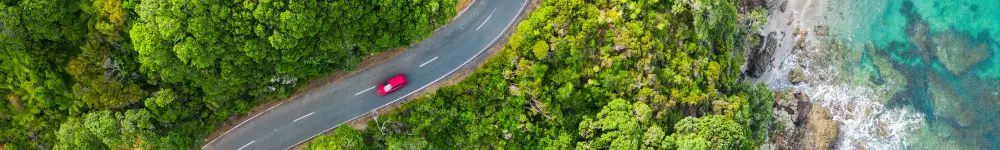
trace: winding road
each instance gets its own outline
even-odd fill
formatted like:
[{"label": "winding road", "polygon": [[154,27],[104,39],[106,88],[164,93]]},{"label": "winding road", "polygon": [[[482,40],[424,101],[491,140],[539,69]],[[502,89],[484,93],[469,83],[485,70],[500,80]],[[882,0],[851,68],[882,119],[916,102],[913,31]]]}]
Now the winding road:
[{"label": "winding road", "polygon": [[[528,0],[475,0],[451,22],[438,30],[432,36],[413,46],[403,53],[381,64],[356,73],[350,77],[294,98],[288,102],[270,108],[256,115],[227,131],[222,135],[208,142],[202,149],[225,150],[266,150],[289,149],[314,137],[368,112],[404,98],[446,77],[468,63],[487,49],[509,29],[518,16],[522,14],[527,5]],[[399,73],[406,73],[409,85],[382,97],[373,88],[379,83]]]}]

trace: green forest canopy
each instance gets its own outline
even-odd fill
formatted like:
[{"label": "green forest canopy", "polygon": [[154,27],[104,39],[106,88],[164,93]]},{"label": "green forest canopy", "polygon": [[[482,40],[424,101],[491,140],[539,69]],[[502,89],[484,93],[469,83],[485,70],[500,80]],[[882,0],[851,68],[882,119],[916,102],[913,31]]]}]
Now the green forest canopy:
[{"label": "green forest canopy", "polygon": [[147,149],[193,149],[203,143],[202,139],[220,123],[235,115],[245,113],[257,104],[287,96],[308,79],[323,76],[335,71],[350,71],[362,58],[388,48],[403,46],[424,38],[455,15],[455,0],[422,0],[334,1],[300,0],[235,0],[231,1],[199,0],[0,0],[0,97],[0,144],[6,149],[124,149],[133,147]]},{"label": "green forest canopy", "polygon": [[771,125],[772,94],[761,85],[753,86],[737,79],[744,55],[753,39],[749,32],[765,23],[760,10],[738,15],[735,0],[542,0],[541,6],[522,21],[504,49],[457,85],[442,87],[433,94],[418,98],[369,122],[364,132],[343,126],[306,144],[307,149],[590,149],[756,149],[763,141]]}]

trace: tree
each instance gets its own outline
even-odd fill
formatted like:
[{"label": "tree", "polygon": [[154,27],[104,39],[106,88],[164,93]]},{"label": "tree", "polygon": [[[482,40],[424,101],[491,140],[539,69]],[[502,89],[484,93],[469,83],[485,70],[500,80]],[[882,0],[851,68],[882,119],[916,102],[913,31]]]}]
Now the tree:
[{"label": "tree", "polygon": [[653,125],[647,129],[643,136],[643,140],[642,149],[650,150],[657,149],[675,149],[672,144],[667,142],[671,141],[664,138],[669,137],[663,129],[656,125]]},{"label": "tree", "polygon": [[[369,123],[363,137],[371,137],[371,146],[376,149],[430,148],[435,149],[721,149],[752,148],[766,137],[769,122],[768,91],[762,87],[754,87],[737,80],[741,59],[732,59],[737,25],[736,14],[734,1],[681,0],[658,1],[598,1],[553,0],[542,2],[541,6],[522,21],[506,46],[479,69],[456,85],[439,88],[436,92],[413,100]],[[373,45],[392,43],[389,39],[379,39]],[[389,17],[396,17],[393,10],[386,10]],[[708,130],[718,126],[720,131]]]},{"label": "tree", "polygon": [[184,116],[177,108],[181,107],[178,102],[178,95],[173,90],[169,89],[162,89],[159,91],[154,93],[152,97],[148,98],[144,101],[144,104],[149,111],[150,114],[154,116],[153,118],[158,121],[164,123],[171,123]]},{"label": "tree", "polygon": [[108,147],[102,143],[100,139],[84,126],[84,123],[79,119],[74,118],[70,118],[62,124],[56,134],[59,143],[53,148],[59,150],[84,149],[108,149]]},{"label": "tree", "polygon": [[532,51],[536,59],[537,58],[539,60],[543,59],[547,57],[549,52],[549,45],[544,41],[538,41],[532,47]]},{"label": "tree", "polygon": [[584,116],[584,120],[580,122],[580,134],[585,140],[577,143],[577,149],[601,149],[609,147],[612,149],[637,149],[642,143],[641,137],[651,116],[651,112],[648,106],[641,102],[632,104],[622,99],[616,99],[607,104],[597,115],[594,120]]},{"label": "tree", "polygon": [[748,137],[743,135],[744,128],[731,119],[718,115],[711,115],[697,118],[691,117],[687,117],[678,122],[674,127],[677,132],[676,132],[669,137],[678,149],[734,149],[740,147],[740,143]]},{"label": "tree", "polygon": [[124,145],[128,142],[121,136],[119,120],[118,121],[115,112],[105,110],[105,111],[94,112],[89,114],[85,115],[83,124],[86,129],[92,133],[93,133],[94,137],[110,147],[114,147]]},{"label": "tree", "polygon": [[[0,143],[12,147],[29,147],[37,149],[61,148],[104,149],[108,148],[185,149],[193,148],[202,143],[195,140],[208,135],[215,125],[235,115],[246,113],[257,104],[289,95],[304,84],[300,82],[338,71],[350,71],[364,57],[388,48],[405,46],[427,36],[454,16],[455,1],[449,0],[401,1],[328,1],[304,0],[217,1],[161,0],[87,0],[77,1],[55,0],[7,0],[0,5],[0,70],[0,96],[5,98],[0,106],[0,118],[10,119],[0,122]],[[76,140],[90,135],[105,147],[86,146],[95,142]],[[66,122],[75,117],[77,122]]]},{"label": "tree", "polygon": [[[45,149],[188,149],[195,148],[213,127],[233,116],[246,113],[256,105],[291,94],[307,80],[338,71],[350,71],[364,57],[388,48],[406,46],[427,36],[454,16],[455,0],[379,1],[261,0],[257,1],[119,0],[14,0],[0,4],[0,62],[0,97],[0,124],[0,142],[9,147]],[[740,148],[751,148],[762,141],[770,125],[769,90],[737,81],[741,61],[733,51],[744,38],[735,38],[736,26],[757,26],[743,19],[760,17],[765,13],[737,14],[733,0],[630,0],[608,1],[548,0],[518,25],[507,46],[478,70],[457,85],[444,87],[426,97],[416,99],[389,114],[384,114],[364,132],[342,130],[346,136],[332,135],[341,142],[363,143],[376,149],[410,148],[457,149],[562,149],[583,148],[667,149],[684,147],[684,143],[729,142],[731,138],[696,136],[699,120],[737,125],[742,130],[724,133],[747,137],[736,145]],[[724,116],[710,119],[692,119],[683,126],[693,129],[680,132],[677,126],[687,117]]]},{"label": "tree", "polygon": [[357,150],[368,149],[364,142],[360,131],[357,130],[345,125],[341,125],[334,130],[329,136],[321,136],[307,143],[305,147],[308,149],[323,150]]}]

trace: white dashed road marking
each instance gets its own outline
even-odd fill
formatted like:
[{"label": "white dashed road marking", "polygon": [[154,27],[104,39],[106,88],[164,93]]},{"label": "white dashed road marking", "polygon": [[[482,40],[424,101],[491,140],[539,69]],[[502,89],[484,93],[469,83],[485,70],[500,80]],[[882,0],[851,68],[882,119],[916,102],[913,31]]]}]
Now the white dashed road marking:
[{"label": "white dashed road marking", "polygon": [[372,89],[376,87],[377,86],[372,86],[374,87],[371,87],[367,89],[357,93],[354,95],[358,95]]},{"label": "white dashed road marking", "polygon": [[[390,102],[376,108],[375,110],[379,109],[388,105],[394,103],[399,100],[411,95],[419,91],[449,75],[468,63],[494,44],[509,28],[520,15],[523,11],[528,1],[525,0],[522,5],[520,10],[519,10],[517,15],[515,15],[511,22],[509,22],[507,26],[501,31],[501,34],[496,37],[485,47],[470,58],[461,64],[456,68],[447,73],[443,76],[439,77],[440,78],[434,80],[420,88],[409,93]],[[318,133],[291,146],[285,149],[287,150],[292,148],[297,145],[307,141],[314,138],[319,135],[327,132],[337,127],[344,123],[341,123],[327,129],[322,132]],[[350,120],[354,120],[361,116],[356,116]],[[475,2],[475,0],[472,1]]]},{"label": "white dashed road marking", "polygon": [[[278,104],[273,106],[269,108],[262,112],[258,113],[250,118],[233,127],[232,127],[221,135],[219,136],[225,135],[234,129],[235,129],[245,123],[266,112],[268,112],[272,109],[284,103],[280,103]],[[218,137],[214,139],[207,144],[206,144],[200,149],[205,149],[208,145],[219,139]],[[293,99],[297,97],[295,97],[290,98]]]},{"label": "white dashed road marking", "polygon": [[485,19],[483,23],[478,27],[477,28],[476,30],[478,31],[484,24],[485,26],[485,23],[489,21],[489,20],[492,16],[493,12],[495,12],[496,8],[494,8],[494,9],[489,16]]},{"label": "white dashed road marking", "polygon": [[251,144],[255,142],[256,141],[252,141],[248,143],[239,148],[238,150],[242,150],[242,148],[244,148]]},{"label": "white dashed road marking", "polygon": [[306,117],[314,113],[315,112],[311,112],[311,113],[305,115],[298,118],[294,120],[293,121],[293,122],[297,122],[297,121]]},{"label": "white dashed road marking", "polygon": [[437,59],[439,57],[435,57],[430,60],[418,66],[421,67]]}]

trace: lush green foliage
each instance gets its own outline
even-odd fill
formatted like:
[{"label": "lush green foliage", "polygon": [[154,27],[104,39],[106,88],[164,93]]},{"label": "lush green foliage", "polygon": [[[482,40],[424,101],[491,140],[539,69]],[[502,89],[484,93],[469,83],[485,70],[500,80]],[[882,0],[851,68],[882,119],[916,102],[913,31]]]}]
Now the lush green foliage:
[{"label": "lush green foliage", "polygon": [[330,136],[322,136],[314,139],[309,143],[305,146],[309,149],[324,150],[358,150],[367,149],[367,147],[363,141],[362,136],[360,131],[345,125],[337,127]]},{"label": "lush green foliage", "polygon": [[387,48],[403,46],[423,38],[454,15],[455,0],[428,0],[420,1],[398,0],[358,1],[278,0],[195,1],[185,0],[0,0],[0,95],[5,100],[0,100],[0,144],[12,149],[28,148],[47,149],[122,149],[136,147],[151,149],[188,149],[197,147],[216,125],[234,115],[244,113],[257,104],[288,95],[308,79],[325,75],[333,71],[352,70],[361,58]]},{"label": "lush green foliage", "polygon": [[759,85],[753,86],[737,79],[742,58],[733,58],[744,49],[742,36],[756,19],[753,15],[737,14],[734,0],[621,0],[615,1],[543,0],[541,6],[522,21],[504,49],[485,63],[481,68],[458,84],[440,88],[435,94],[418,98],[375,120],[370,121],[363,134],[372,149],[415,148],[446,149],[754,149],[764,140],[771,123],[771,92]]}]

